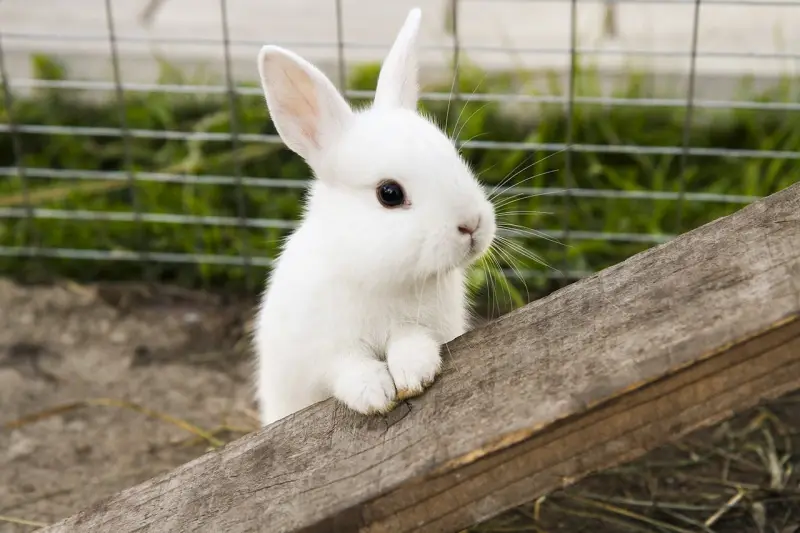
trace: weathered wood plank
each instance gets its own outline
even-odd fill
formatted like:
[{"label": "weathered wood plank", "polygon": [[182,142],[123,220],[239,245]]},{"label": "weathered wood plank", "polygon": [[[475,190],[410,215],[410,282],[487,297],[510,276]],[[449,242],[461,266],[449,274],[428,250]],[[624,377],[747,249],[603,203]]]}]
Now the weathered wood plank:
[{"label": "weathered wood plank", "polygon": [[777,194],[544,298],[451,342],[446,372],[426,394],[403,405],[386,417],[359,417],[330,401],[320,403],[168,473],[105,500],[45,530],[50,532],[215,531],[452,531],[571,482],[587,474],[636,457],[672,439],[769,398],[800,387],[800,183]]}]

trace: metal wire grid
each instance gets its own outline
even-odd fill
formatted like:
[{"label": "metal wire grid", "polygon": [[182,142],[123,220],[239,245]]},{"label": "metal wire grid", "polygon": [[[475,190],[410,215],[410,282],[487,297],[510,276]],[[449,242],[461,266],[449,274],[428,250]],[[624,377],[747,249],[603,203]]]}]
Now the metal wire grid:
[{"label": "metal wire grid", "polygon": [[[288,189],[306,187],[305,181],[242,176],[240,161],[234,160],[234,176],[194,175],[134,171],[130,150],[132,139],[166,139],[231,143],[234,153],[241,142],[280,143],[278,136],[240,133],[237,120],[239,96],[261,95],[260,88],[236,87],[232,74],[230,46],[238,45],[259,45],[264,43],[230,38],[226,0],[218,0],[223,39],[149,39],[116,35],[112,0],[105,0],[107,35],[61,35],[6,32],[0,35],[0,73],[3,91],[9,110],[7,124],[0,124],[0,132],[12,135],[15,167],[0,167],[0,176],[21,178],[24,208],[0,208],[0,219],[27,219],[29,246],[0,247],[0,256],[21,256],[87,260],[151,261],[170,263],[192,263],[245,266],[268,267],[273,258],[252,256],[243,231],[244,247],[240,256],[204,254],[149,252],[144,241],[138,251],[45,248],[37,245],[37,237],[32,231],[34,219],[98,221],[224,226],[234,227],[292,229],[297,222],[278,219],[249,219],[244,215],[243,198],[244,187]],[[463,147],[491,150],[565,151],[565,188],[510,187],[499,194],[545,194],[564,197],[568,202],[576,198],[617,198],[687,202],[751,203],[759,197],[686,191],[683,181],[687,158],[697,156],[800,160],[799,152],[691,147],[688,139],[694,109],[734,109],[784,111],[800,111],[800,103],[766,102],[698,99],[694,97],[697,58],[800,59],[800,53],[721,52],[699,52],[697,42],[701,5],[800,6],[798,0],[614,0],[618,3],[687,4],[694,5],[688,89],[685,98],[644,98],[584,97],[575,95],[577,56],[615,55],[662,57],[686,57],[686,51],[604,50],[577,46],[577,0],[567,0],[570,4],[570,49],[463,46],[458,35],[459,4],[484,0],[452,0],[452,60],[456,66],[463,52],[489,52],[570,55],[567,95],[540,95],[460,93],[456,81],[454,93],[422,93],[423,101],[470,101],[563,104],[567,110],[567,131],[564,143],[501,142],[472,140],[461,143]],[[572,119],[576,105],[651,107],[680,107],[686,109],[682,146],[595,145],[574,143]],[[162,44],[198,44],[224,47],[225,85],[191,85],[124,83],[120,76],[118,42],[156,42]],[[9,78],[6,68],[2,41],[11,39],[40,41],[51,40],[108,41],[115,76],[108,82]],[[123,101],[125,92],[156,92],[176,94],[227,94],[231,117],[231,133],[219,133],[131,129],[126,123]],[[573,187],[572,154],[582,152],[680,156],[680,192],[583,189]],[[119,104],[119,128],[18,124],[11,113],[13,90],[32,88],[104,91],[113,92]],[[124,143],[125,169],[118,171],[95,171],[24,167],[21,134],[121,137]],[[107,212],[34,208],[29,201],[29,178],[126,181],[132,192],[132,212]],[[231,185],[237,187],[238,217],[180,215],[144,212],[135,191],[138,183],[148,181],[173,183]],[[663,235],[578,231],[570,229],[566,216],[560,231],[543,231],[543,236],[560,239],[595,240],[656,244],[668,241],[675,235]],[[385,48],[385,44],[347,42],[343,32],[341,0],[335,1],[337,36],[336,43],[282,43],[286,45],[337,47],[339,87],[345,87],[345,49]],[[372,98],[373,91],[346,90],[347,97]],[[581,271],[565,271],[558,275],[576,279],[592,273]],[[679,206],[676,228],[681,228],[681,210]],[[525,3],[548,0],[513,0]]]}]

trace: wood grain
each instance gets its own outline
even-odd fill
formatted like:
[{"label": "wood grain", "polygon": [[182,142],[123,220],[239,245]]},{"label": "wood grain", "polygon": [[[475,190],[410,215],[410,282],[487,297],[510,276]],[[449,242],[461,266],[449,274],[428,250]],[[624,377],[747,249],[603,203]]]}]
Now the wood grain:
[{"label": "wood grain", "polygon": [[46,532],[244,531],[367,531],[371,532],[454,531],[577,480],[590,473],[635,458],[694,429],[718,421],[742,409],[800,387],[800,183],[542,299],[449,343],[446,372],[425,395],[404,403],[386,417],[362,417],[349,412],[331,400],[317,404],[168,473],[109,498],[49,528]]}]

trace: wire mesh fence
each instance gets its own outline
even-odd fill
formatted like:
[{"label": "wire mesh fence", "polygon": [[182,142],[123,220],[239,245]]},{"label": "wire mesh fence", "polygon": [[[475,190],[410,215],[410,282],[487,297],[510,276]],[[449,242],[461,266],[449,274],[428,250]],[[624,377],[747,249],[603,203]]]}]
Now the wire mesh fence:
[{"label": "wire mesh fence", "polygon": [[[436,14],[420,47],[433,61],[420,104],[452,135],[488,190],[495,190],[507,246],[502,256],[501,272],[539,287],[580,278],[796,182],[800,176],[800,108],[795,71],[800,49],[789,35],[786,50],[759,49],[738,34],[737,23],[757,34],[770,30],[758,25],[800,22],[800,1],[787,0],[580,0],[449,0],[420,3],[425,17]],[[280,240],[295,226],[310,171],[283,146],[267,116],[260,87],[253,82],[257,47],[275,40],[268,32],[256,35],[241,24],[248,0],[220,0],[196,4],[217,27],[211,37],[187,24],[186,35],[149,34],[130,30],[132,18],[152,20],[178,0],[151,1],[134,15],[129,4],[101,0],[103,31],[29,31],[14,24],[13,15],[34,7],[16,7],[0,28],[0,68],[3,97],[0,150],[0,219],[0,260],[4,271],[24,277],[135,278],[183,281],[194,284],[257,284],[279,250]],[[329,75],[355,104],[370,101],[377,70],[362,54],[377,60],[388,48],[393,32],[374,42],[348,36],[355,24],[394,28],[403,17],[351,0],[319,0],[297,9],[322,9],[334,39],[308,39],[303,16],[280,23],[297,38],[276,43],[330,59]],[[541,24],[562,44],[540,47],[541,39],[519,45],[468,37],[463,27],[482,28],[481,13],[504,11],[507,21],[522,18],[520,9],[560,9],[560,24]],[[147,44],[166,47],[195,46],[207,51],[215,74],[194,79],[179,67],[161,62],[156,80],[135,80],[130,68],[133,47]],[[82,79],[56,58],[34,53],[26,56],[31,73],[11,73],[7,51],[70,48],[104,50],[109,68],[100,79]],[[647,40],[624,37],[638,24],[670,24],[646,6],[668,6],[682,26],[672,49],[644,46]],[[479,59],[495,55],[526,58],[524,68]],[[600,45],[582,45],[587,24],[601,28]],[[726,18],[710,8],[736,8],[739,18]],[[665,61],[670,72],[649,70],[647,61]],[[537,19],[515,21],[536,33]],[[289,2],[265,2],[267,12]],[[590,3],[595,11],[582,17],[580,11]],[[730,72],[720,77],[719,64],[725,62]],[[645,61],[635,66],[624,64],[630,57]]]}]

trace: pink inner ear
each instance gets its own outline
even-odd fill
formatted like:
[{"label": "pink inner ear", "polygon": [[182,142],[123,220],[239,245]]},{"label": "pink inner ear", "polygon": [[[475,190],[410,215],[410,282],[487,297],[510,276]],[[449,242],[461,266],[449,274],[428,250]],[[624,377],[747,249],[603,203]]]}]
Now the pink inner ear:
[{"label": "pink inner ear", "polygon": [[276,58],[277,65],[285,79],[285,84],[279,84],[277,99],[279,103],[278,111],[285,116],[285,119],[294,122],[301,135],[316,149],[320,149],[319,138],[319,123],[321,116],[315,83],[307,73],[302,68],[291,61]]}]

